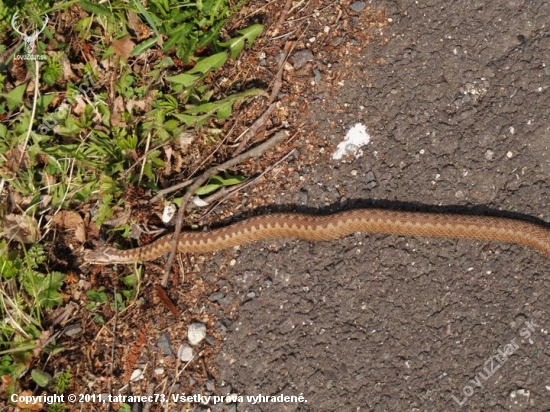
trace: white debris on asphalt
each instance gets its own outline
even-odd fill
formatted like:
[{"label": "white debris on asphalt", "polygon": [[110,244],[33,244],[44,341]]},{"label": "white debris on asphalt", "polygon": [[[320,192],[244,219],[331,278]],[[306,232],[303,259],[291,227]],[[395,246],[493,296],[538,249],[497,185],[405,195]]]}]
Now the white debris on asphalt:
[{"label": "white debris on asphalt", "polygon": [[333,160],[340,160],[343,156],[347,154],[351,154],[355,156],[355,158],[361,157],[364,154],[361,148],[369,143],[372,137],[366,132],[366,126],[360,123],[356,123],[355,125],[350,128],[342,142],[338,144],[337,148],[333,155]]}]

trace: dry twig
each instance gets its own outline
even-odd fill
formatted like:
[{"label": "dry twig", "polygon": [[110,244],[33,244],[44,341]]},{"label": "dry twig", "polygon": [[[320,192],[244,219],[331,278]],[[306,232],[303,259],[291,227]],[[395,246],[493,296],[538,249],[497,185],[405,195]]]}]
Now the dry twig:
[{"label": "dry twig", "polygon": [[208,181],[209,178],[220,172],[231,168],[249,159],[257,159],[267,151],[284,140],[287,136],[286,131],[280,131],[266,141],[246,152],[239,155],[220,165],[214,166],[207,170],[199,177],[195,181],[189,188],[183,198],[178,213],[176,226],[172,241],[172,250],[165,266],[165,273],[161,282],[162,287],[167,287],[170,271],[176,255],[178,241],[183,225],[183,219],[187,204],[198,188]]}]

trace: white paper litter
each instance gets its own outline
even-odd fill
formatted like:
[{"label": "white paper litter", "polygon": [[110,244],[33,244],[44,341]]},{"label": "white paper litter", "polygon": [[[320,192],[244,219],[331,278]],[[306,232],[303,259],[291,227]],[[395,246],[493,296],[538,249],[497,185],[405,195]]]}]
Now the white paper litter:
[{"label": "white paper litter", "polygon": [[360,123],[356,123],[347,133],[343,141],[339,143],[336,150],[333,155],[333,160],[340,160],[344,155],[349,154],[353,155],[357,158],[362,156],[364,152],[360,149],[371,141],[371,137],[366,130],[366,126]]}]

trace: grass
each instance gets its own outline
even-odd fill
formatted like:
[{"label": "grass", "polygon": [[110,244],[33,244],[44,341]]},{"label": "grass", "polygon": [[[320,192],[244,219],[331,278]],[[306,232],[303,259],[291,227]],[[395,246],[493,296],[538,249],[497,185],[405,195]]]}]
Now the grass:
[{"label": "grass", "polygon": [[[145,7],[139,0],[101,2],[85,1],[32,1],[0,3],[0,38],[9,39],[0,45],[0,52],[10,55],[0,71],[0,193],[10,199],[1,210],[3,234],[7,239],[0,242],[0,371],[4,397],[29,389],[29,383],[54,393],[64,393],[70,385],[70,369],[53,379],[40,364],[44,356],[53,356],[63,350],[48,330],[52,309],[64,304],[70,297],[64,295],[70,262],[56,271],[47,254],[55,248],[50,242],[54,227],[51,218],[63,210],[78,211],[85,207],[94,209],[93,218],[98,227],[126,204],[124,195],[128,187],[141,187],[154,193],[158,190],[162,171],[166,166],[165,148],[200,129],[202,136],[215,142],[219,139],[219,124],[230,117],[235,103],[266,93],[257,89],[239,90],[229,94],[213,87],[209,77],[256,40],[264,28],[258,24],[242,27],[231,36],[223,34],[226,21],[239,10],[245,1],[217,0],[150,0]],[[98,323],[105,322],[100,309],[105,304],[122,308],[139,296],[139,275],[135,274],[122,278],[122,289],[114,296],[103,287],[88,291],[86,308]],[[18,21],[28,34],[41,25],[44,14],[48,14],[50,23],[36,41],[34,53],[46,57],[41,62],[18,59],[25,54],[24,42],[13,48],[21,39],[8,24],[15,11],[19,13]],[[243,177],[224,174],[215,177],[197,191],[198,195],[208,194],[222,187],[240,183]],[[124,235],[130,235],[130,222],[119,228]]]}]

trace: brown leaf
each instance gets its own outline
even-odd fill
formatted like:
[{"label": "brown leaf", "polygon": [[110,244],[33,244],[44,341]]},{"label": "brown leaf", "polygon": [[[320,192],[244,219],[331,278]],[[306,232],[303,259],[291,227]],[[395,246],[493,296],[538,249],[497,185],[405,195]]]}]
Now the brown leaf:
[{"label": "brown leaf", "polygon": [[150,111],[152,107],[152,103],[155,99],[155,93],[152,91],[148,91],[145,97],[138,99],[130,99],[126,105],[127,111],[131,113],[134,107],[136,107],[145,112]]},{"label": "brown leaf", "polygon": [[114,41],[112,45],[114,52],[116,56],[121,57],[126,61],[128,60],[136,44],[131,40],[131,36],[128,35],[120,39]]},{"label": "brown leaf", "polygon": [[37,222],[32,216],[28,216],[12,214],[8,214],[4,218],[3,222],[4,236],[10,240],[14,240],[20,243],[35,243],[39,241],[40,237],[40,230]]},{"label": "brown leaf", "polygon": [[[39,398],[33,394],[32,390],[26,390],[18,394],[18,401],[15,405],[25,411],[39,411],[43,408],[44,404],[43,402],[37,402]],[[22,401],[29,401],[26,403]],[[35,402],[32,404],[33,399]]]},{"label": "brown leaf", "polygon": [[125,127],[128,125],[122,120],[121,113],[125,111],[123,98],[119,95],[115,100],[113,105],[112,106],[110,121],[110,124],[113,126],[121,127]]},{"label": "brown leaf", "polygon": [[128,26],[136,35],[138,41],[141,41],[149,37],[152,33],[152,32],[147,25],[143,24],[137,13],[128,10],[127,12],[128,22]]},{"label": "brown leaf", "polygon": [[29,166],[30,160],[29,156],[26,152],[22,154],[22,150],[18,147],[14,147],[5,153],[6,162],[5,164],[10,172],[16,172],[20,170],[27,170]]},{"label": "brown leaf", "polygon": [[52,222],[58,227],[62,229],[69,230],[74,230],[75,237],[78,241],[82,243],[86,241],[86,234],[84,222],[81,216],[77,213],[73,211],[69,211],[63,210],[58,213],[52,218]]}]

